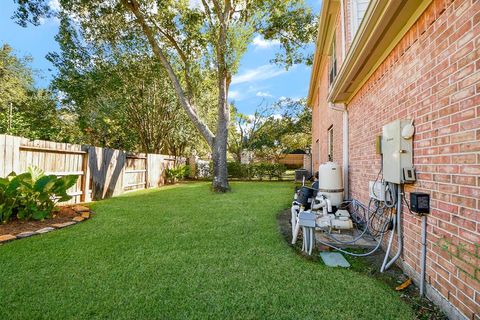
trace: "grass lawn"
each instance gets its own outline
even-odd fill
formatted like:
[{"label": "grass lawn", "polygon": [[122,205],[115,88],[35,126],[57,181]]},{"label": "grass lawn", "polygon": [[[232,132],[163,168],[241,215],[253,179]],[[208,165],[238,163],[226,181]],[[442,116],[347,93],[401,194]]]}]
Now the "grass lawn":
[{"label": "grass lawn", "polygon": [[231,193],[222,195],[211,194],[208,183],[194,183],[138,192],[96,203],[93,209],[98,213],[92,220],[64,229],[0,246],[0,319],[90,319],[94,318],[125,319],[232,319],[410,319],[414,317],[411,308],[401,300],[398,294],[381,282],[350,270],[329,268],[298,256],[280,236],[276,220],[277,212],[289,206],[293,183],[279,182],[235,182]]}]

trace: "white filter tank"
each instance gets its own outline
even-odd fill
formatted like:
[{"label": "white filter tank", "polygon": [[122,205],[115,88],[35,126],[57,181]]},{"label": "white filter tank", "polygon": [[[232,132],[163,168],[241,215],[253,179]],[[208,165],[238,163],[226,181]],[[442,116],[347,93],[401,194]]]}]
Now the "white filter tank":
[{"label": "white filter tank", "polygon": [[319,190],[318,195],[323,195],[330,200],[332,206],[339,206],[343,201],[343,190],[344,192],[342,177],[342,172],[341,168],[337,163],[333,162],[327,162],[319,165]]}]

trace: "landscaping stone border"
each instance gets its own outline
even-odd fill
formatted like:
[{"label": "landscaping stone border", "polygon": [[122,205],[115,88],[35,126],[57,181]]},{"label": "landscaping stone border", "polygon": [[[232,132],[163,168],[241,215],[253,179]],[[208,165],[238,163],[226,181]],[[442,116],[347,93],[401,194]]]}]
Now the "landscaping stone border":
[{"label": "landscaping stone border", "polygon": [[71,208],[79,215],[72,218],[72,221],[62,223],[54,224],[50,227],[44,227],[37,230],[31,231],[25,231],[20,233],[16,235],[8,234],[4,235],[0,235],[0,245],[12,241],[38,235],[43,234],[59,229],[74,225],[85,220],[89,219],[94,212],[90,208],[80,205],[76,205]]}]

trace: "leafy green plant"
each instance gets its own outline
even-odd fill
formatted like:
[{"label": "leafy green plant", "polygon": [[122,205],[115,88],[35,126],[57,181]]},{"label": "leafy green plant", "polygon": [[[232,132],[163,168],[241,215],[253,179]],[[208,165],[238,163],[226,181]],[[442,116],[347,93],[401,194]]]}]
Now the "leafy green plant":
[{"label": "leafy green plant", "polygon": [[276,163],[278,164],[273,164],[273,169],[272,176],[278,179],[278,180],[282,180],[283,175],[286,173],[287,169],[287,168],[284,164]]},{"label": "leafy green plant", "polygon": [[234,178],[251,180],[252,178],[256,177],[262,181],[266,176],[271,180],[275,178],[280,180],[286,171],[286,167],[282,164],[263,163],[247,164],[243,164],[236,162],[230,162],[227,164],[229,177]]},{"label": "leafy green plant", "polygon": [[244,179],[251,179],[253,176],[252,165],[239,163],[240,162],[228,162],[227,164],[227,168],[229,176],[230,177]]},{"label": "leafy green plant", "polygon": [[19,195],[18,189],[20,185],[20,180],[15,174],[11,174],[5,178],[0,178],[0,220],[3,222],[9,220],[13,213],[14,209],[17,206]]},{"label": "leafy green plant", "polygon": [[165,170],[166,178],[168,183],[175,183],[179,181],[184,179],[188,174],[188,167],[185,165],[179,165],[181,166],[171,167],[173,168],[168,168]]},{"label": "leafy green plant", "polygon": [[77,183],[78,175],[70,175],[59,177],[52,175],[45,175],[43,171],[35,167],[30,167],[26,172],[18,175],[14,172],[10,173],[6,178],[0,178],[0,218],[3,223],[7,222],[12,216],[16,216],[19,220],[27,220],[31,219],[38,220],[43,220],[49,216],[58,202],[70,201],[71,197],[67,194],[67,190]]},{"label": "leafy green plant", "polygon": [[266,176],[267,172],[267,168],[268,164],[266,163],[259,163],[255,165],[255,174],[258,179],[261,180]]}]

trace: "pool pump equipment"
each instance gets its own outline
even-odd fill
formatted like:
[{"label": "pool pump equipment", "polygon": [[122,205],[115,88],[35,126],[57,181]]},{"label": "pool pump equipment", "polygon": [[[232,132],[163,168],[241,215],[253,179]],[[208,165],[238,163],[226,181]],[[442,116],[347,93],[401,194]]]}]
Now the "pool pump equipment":
[{"label": "pool pump equipment", "polygon": [[[426,215],[430,211],[428,194],[411,192],[409,206],[404,191],[404,185],[416,182],[416,174],[413,164],[413,141],[415,130],[412,120],[397,120],[383,126],[382,135],[377,137],[374,142],[377,155],[381,156],[381,167],[374,181],[370,181],[365,187],[369,192],[370,198],[367,206],[356,199],[344,200],[342,177],[342,172],[339,165],[333,162],[327,162],[319,165],[318,180],[311,188],[304,185],[295,193],[291,209],[292,244],[296,243],[301,229],[303,236],[303,251],[311,255],[314,246],[317,242],[343,253],[354,256],[368,256],[380,248],[386,234],[388,234],[387,247],[381,271],[387,270],[401,255],[403,248],[402,217],[402,203],[406,204],[410,213],[414,212],[422,217],[422,273],[420,290],[423,295],[424,289],[426,246]],[[355,243],[364,237],[377,242],[376,246],[368,252],[362,253],[354,253],[341,248]],[[354,235],[350,241],[341,240],[337,233],[353,229],[357,232],[349,232]],[[325,241],[315,237],[315,232],[320,232],[330,241]],[[397,243],[393,246],[394,238]],[[396,252],[392,252],[395,246]]]},{"label": "pool pump equipment", "polygon": [[339,165],[333,162],[327,162],[319,165],[318,178],[318,188],[302,186],[295,194],[291,209],[292,240],[292,244],[296,243],[301,227],[303,232],[303,247],[305,251],[311,254],[315,242],[314,235],[314,230],[321,230],[329,232],[335,230],[348,230],[353,228],[353,223],[348,211],[339,207],[343,201],[343,190],[342,171]]}]

